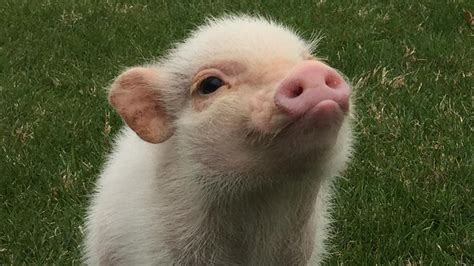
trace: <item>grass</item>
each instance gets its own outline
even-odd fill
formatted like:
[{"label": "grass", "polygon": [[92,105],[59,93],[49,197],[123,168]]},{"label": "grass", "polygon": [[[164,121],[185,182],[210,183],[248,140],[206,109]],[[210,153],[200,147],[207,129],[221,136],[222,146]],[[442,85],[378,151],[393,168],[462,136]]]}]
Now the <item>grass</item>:
[{"label": "grass", "polygon": [[119,117],[108,107],[103,89],[123,67],[140,64],[163,53],[173,41],[181,39],[205,17],[230,12],[265,14],[298,29],[307,38],[316,30],[326,35],[317,53],[347,75],[358,88],[358,140],[354,161],[343,179],[339,179],[334,212],[334,235],[329,264],[418,264],[474,264],[474,180],[472,168],[473,115],[474,29],[463,17],[464,10],[474,12],[474,1],[349,0],[327,1],[224,1],[136,1],[132,4],[122,1],[47,1],[3,0],[0,9],[0,264],[77,264],[79,259],[83,217],[88,195],[110,146],[112,137],[121,124]]}]

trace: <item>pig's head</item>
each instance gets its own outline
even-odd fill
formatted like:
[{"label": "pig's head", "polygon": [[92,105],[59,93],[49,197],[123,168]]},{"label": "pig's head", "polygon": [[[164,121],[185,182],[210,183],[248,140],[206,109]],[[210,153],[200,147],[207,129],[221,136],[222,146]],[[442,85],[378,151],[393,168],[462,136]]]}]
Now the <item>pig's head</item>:
[{"label": "pig's head", "polygon": [[351,144],[350,113],[353,108],[350,102],[351,87],[338,72],[312,55],[314,43],[305,42],[294,33],[284,27],[260,18],[240,17],[229,17],[222,19],[212,20],[192,33],[190,37],[174,49],[164,58],[157,63],[149,66],[131,68],[119,76],[111,87],[109,100],[128,125],[145,141],[152,143],[169,143],[182,167],[189,167],[201,174],[211,176],[253,176],[258,173],[262,176],[290,176],[300,172],[315,171],[325,174],[328,169],[338,171],[343,168],[349,154]]}]

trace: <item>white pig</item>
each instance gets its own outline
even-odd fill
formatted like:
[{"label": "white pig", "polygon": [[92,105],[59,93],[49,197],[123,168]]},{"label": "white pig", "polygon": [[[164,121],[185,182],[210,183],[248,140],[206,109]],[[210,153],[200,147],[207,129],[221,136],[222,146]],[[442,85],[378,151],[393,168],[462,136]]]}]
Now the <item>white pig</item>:
[{"label": "white pig", "polygon": [[127,125],[117,137],[115,146],[98,181],[86,222],[85,263],[94,265],[318,265],[325,254],[325,242],[328,232],[328,204],[333,179],[344,170],[351,154],[352,132],[351,126],[353,105],[350,100],[351,88],[337,71],[313,56],[315,42],[306,42],[288,28],[263,18],[244,16],[228,16],[208,21],[156,63],[127,69],[110,86],[109,101]]}]

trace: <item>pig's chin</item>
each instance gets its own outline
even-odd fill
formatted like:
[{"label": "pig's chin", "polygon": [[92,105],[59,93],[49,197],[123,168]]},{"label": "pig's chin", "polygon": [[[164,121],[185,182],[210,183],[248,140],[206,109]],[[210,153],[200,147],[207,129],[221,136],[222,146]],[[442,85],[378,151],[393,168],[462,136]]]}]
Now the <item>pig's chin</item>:
[{"label": "pig's chin", "polygon": [[301,138],[306,141],[306,137],[311,139],[323,135],[337,133],[343,122],[347,113],[346,108],[342,107],[336,102],[332,100],[324,100],[311,108],[303,114],[299,115],[295,115],[291,113],[286,113],[279,110],[272,110],[273,112],[267,115],[267,117],[261,115],[253,120],[253,124],[254,130],[260,133],[263,137],[267,136],[273,139],[277,136],[280,138],[296,138],[289,141],[294,142],[298,142],[297,138]]},{"label": "pig's chin", "polygon": [[317,132],[323,133],[326,131],[332,132],[339,129],[344,119],[345,113],[339,104],[332,100],[324,100],[313,107],[306,112],[302,115],[298,117],[292,117],[290,113],[289,118],[289,122],[281,132],[290,131],[303,129],[311,131],[313,130]]},{"label": "pig's chin", "polygon": [[313,154],[320,155],[324,152],[330,150],[337,138],[341,127],[345,119],[346,114],[337,103],[331,100],[325,100],[316,105],[300,117],[290,118],[290,121],[283,129],[279,130],[278,137],[274,139],[276,146],[281,147],[283,153],[291,149],[290,153],[298,157],[298,155],[307,156]]},{"label": "pig's chin", "polygon": [[288,164],[297,165],[312,161],[317,160],[317,157],[324,157],[334,146],[338,137],[340,129],[346,118],[347,112],[337,102],[330,100],[324,100],[311,108],[303,114],[298,116],[286,113],[276,109],[271,116],[261,120],[254,121],[253,128],[258,134],[249,135],[249,144],[256,149],[265,151],[263,157],[275,163],[274,165],[278,168]]},{"label": "pig's chin", "polygon": [[256,107],[252,105],[252,110],[250,114],[250,126],[251,130],[257,132],[261,135],[267,135],[274,136],[283,131],[291,130],[298,127],[311,128],[322,130],[330,128],[334,126],[340,125],[348,111],[348,106],[329,99],[322,101],[310,108],[305,112],[301,114],[292,113],[292,112],[288,110],[284,111],[279,109],[274,103],[265,103]]}]

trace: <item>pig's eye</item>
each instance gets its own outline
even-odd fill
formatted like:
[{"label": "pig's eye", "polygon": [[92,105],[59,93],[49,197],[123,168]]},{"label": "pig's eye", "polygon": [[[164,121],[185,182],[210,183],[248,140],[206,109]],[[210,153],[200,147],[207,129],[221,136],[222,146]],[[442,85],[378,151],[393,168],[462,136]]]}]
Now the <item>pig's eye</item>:
[{"label": "pig's eye", "polygon": [[220,78],[212,76],[210,76],[203,80],[198,86],[198,92],[201,94],[210,94],[216,91],[221,87],[225,84],[224,83]]}]

